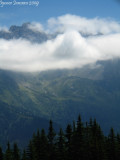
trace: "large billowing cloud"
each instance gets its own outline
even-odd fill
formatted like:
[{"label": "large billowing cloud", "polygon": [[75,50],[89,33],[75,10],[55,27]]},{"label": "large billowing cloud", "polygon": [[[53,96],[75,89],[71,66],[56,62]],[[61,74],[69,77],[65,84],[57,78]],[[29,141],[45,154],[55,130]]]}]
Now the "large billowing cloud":
[{"label": "large billowing cloud", "polygon": [[[34,43],[34,45],[30,42],[23,39],[13,40],[9,40],[0,39],[0,68],[3,69],[13,70],[20,71],[28,71],[32,72],[37,71],[41,71],[51,69],[59,69],[81,67],[87,64],[94,63],[99,60],[104,60],[116,58],[120,58],[120,25],[118,22],[110,20],[100,19],[94,18],[96,19],[88,19],[72,15],[67,15],[56,18],[48,19],[48,26],[45,32],[60,32],[56,38],[45,42],[41,44]],[[31,26],[31,30],[45,30],[41,24],[35,23]],[[86,35],[90,34],[91,36],[83,36],[83,32]]]},{"label": "large billowing cloud", "polygon": [[48,21],[48,27],[49,31],[58,32],[64,32],[70,30],[75,30],[84,34],[90,34],[94,35],[99,34],[108,34],[113,33],[120,32],[120,24],[117,22],[113,20],[109,19],[102,19],[98,18],[88,19],[87,18],[74,15],[70,15],[69,14],[55,18],[50,18]]}]

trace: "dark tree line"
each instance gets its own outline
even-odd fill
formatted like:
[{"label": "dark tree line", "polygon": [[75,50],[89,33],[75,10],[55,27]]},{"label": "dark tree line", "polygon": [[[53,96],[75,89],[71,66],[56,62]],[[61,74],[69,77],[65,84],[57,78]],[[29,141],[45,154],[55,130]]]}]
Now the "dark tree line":
[{"label": "dark tree line", "polygon": [[95,119],[94,120],[90,119],[90,121],[85,123],[84,125],[82,121],[81,122],[81,118],[79,115],[77,122],[73,122],[73,124],[68,124],[64,132],[62,128],[60,128],[59,133],[56,134],[53,127],[52,121],[50,121],[49,126],[48,133],[46,134],[43,128],[40,132],[38,129],[37,133],[34,133],[32,138],[29,143],[27,148],[21,152],[20,151],[16,143],[14,144],[12,148],[8,142],[6,150],[3,154],[2,148],[0,148],[0,160],[120,160],[120,136],[119,134],[115,134],[113,129],[112,127],[108,136],[104,135],[99,124],[97,123]]}]

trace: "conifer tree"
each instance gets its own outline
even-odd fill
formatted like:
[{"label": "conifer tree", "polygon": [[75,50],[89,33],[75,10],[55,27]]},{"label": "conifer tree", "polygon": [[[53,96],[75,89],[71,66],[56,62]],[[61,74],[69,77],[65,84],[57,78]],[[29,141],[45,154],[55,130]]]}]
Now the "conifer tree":
[{"label": "conifer tree", "polygon": [[53,122],[50,120],[49,124],[48,137],[48,141],[50,145],[53,145],[54,143],[54,139],[56,134],[55,133],[53,126]]},{"label": "conifer tree", "polygon": [[7,148],[5,154],[5,160],[13,160],[12,153],[12,151],[10,147],[10,143],[8,141],[7,146]]},{"label": "conifer tree", "polygon": [[103,159],[104,155],[104,138],[100,127],[97,123],[95,118],[94,120],[90,127],[91,131],[90,129],[90,145],[91,159],[94,159],[99,160]]},{"label": "conifer tree", "polygon": [[0,160],[3,160],[3,154],[1,146],[0,149]]},{"label": "conifer tree", "polygon": [[27,156],[25,148],[23,151],[21,160],[27,160]]},{"label": "conifer tree", "polygon": [[65,135],[67,140],[66,143],[68,146],[70,144],[72,135],[72,128],[70,124],[68,124],[66,130],[66,134]]},{"label": "conifer tree", "polygon": [[49,160],[54,160],[55,158],[55,144],[54,146],[55,142],[55,136],[56,134],[54,130],[52,121],[50,119],[49,125],[48,134],[47,138],[48,136],[48,150],[49,156]]},{"label": "conifer tree", "polygon": [[116,148],[116,153],[117,151],[116,156],[116,160],[120,160],[120,135],[118,134],[117,133],[117,137]]},{"label": "conifer tree", "polygon": [[14,143],[13,150],[12,155],[13,153],[13,160],[20,160],[20,152],[16,143]]},{"label": "conifer tree", "polygon": [[116,160],[116,137],[114,131],[114,130],[115,129],[111,128],[108,138],[108,147],[107,145],[108,149],[108,156],[109,160]]},{"label": "conifer tree", "polygon": [[58,135],[57,144],[57,159],[60,160],[65,160],[65,150],[66,152],[65,145],[65,137],[62,129],[61,127]]},{"label": "conifer tree", "polygon": [[14,143],[13,149],[11,149],[9,141],[5,152],[3,156],[2,148],[0,148],[0,160],[120,160],[120,136],[119,134],[115,135],[113,128],[112,127],[108,136],[104,136],[104,135],[99,125],[96,121],[96,119],[92,120],[91,118],[89,123],[86,122],[86,126],[85,124],[84,126],[81,120],[81,117],[79,116],[76,123],[74,122],[72,127],[69,123],[66,128],[65,133],[63,131],[61,127],[60,129],[57,135],[56,136],[51,120],[49,125],[48,134],[46,135],[44,130],[43,128],[40,132],[39,129],[36,134],[33,135],[32,139],[29,143],[27,149],[23,151],[22,155],[20,155],[20,152],[18,147],[16,143]]},{"label": "conifer tree", "polygon": [[40,159],[45,160],[49,159],[48,158],[48,140],[46,135],[44,129],[41,130],[40,143]]},{"label": "conifer tree", "polygon": [[40,140],[41,142],[40,137],[40,131],[38,130],[36,135],[34,134],[33,136],[32,143],[33,155],[35,160],[39,160],[40,158],[41,146],[40,142],[41,144]]},{"label": "conifer tree", "polygon": [[73,159],[80,160],[78,159],[83,160],[84,158],[84,143],[83,139],[84,141],[83,134],[83,129],[84,131],[83,126],[80,115],[79,114],[77,122],[77,126],[75,132],[73,132],[71,144],[71,155],[72,159]]},{"label": "conifer tree", "polygon": [[66,141],[66,159],[69,160],[71,159],[70,155],[71,149],[71,141],[73,132],[72,131],[72,126],[69,124],[68,123],[66,130],[66,135],[65,133]]},{"label": "conifer tree", "polygon": [[34,147],[32,141],[30,141],[28,145],[26,153],[27,157],[27,160],[35,160],[34,149]]},{"label": "conifer tree", "polygon": [[90,128],[87,122],[86,121],[86,125],[84,129],[84,141],[85,145],[84,143],[85,147],[85,152],[86,152],[84,156],[84,159],[86,160],[90,160],[91,153],[90,152],[90,143],[91,145],[90,138]]}]

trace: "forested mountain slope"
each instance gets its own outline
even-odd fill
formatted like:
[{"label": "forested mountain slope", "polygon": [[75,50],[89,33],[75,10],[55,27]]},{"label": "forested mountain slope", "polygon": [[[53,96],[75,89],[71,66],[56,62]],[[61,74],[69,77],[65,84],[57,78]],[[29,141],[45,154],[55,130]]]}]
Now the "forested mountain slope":
[{"label": "forested mountain slope", "polygon": [[119,115],[120,111],[120,63],[118,59],[114,61],[110,61],[98,62],[97,67],[91,67],[87,66],[81,69],[67,70],[61,70],[47,71],[39,73],[19,73],[0,70],[0,106],[1,110],[0,115],[1,139],[6,140],[6,138],[12,140],[19,139],[19,137],[22,141],[25,137],[21,135],[25,135],[29,132],[29,137],[35,128],[47,127],[46,123],[51,119],[58,124],[64,127],[67,123],[71,121],[80,113],[85,121],[90,117],[97,117],[98,121],[101,125],[105,133],[107,132],[112,125],[118,132],[120,128],[120,119]]}]

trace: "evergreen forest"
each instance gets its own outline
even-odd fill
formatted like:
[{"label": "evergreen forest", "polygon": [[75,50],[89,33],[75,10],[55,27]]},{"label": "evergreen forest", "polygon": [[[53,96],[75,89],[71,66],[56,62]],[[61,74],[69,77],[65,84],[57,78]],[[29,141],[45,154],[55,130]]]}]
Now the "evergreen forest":
[{"label": "evergreen forest", "polygon": [[52,120],[50,120],[49,125],[48,131],[46,133],[44,129],[36,131],[36,133],[33,133],[33,136],[29,142],[28,146],[24,149],[23,150],[19,149],[17,142],[11,145],[8,141],[6,149],[3,151],[1,147],[0,150],[0,160],[120,160],[120,134],[115,133],[113,128],[111,128],[109,133],[108,136],[104,135],[99,124],[96,121],[96,119],[90,119],[89,122],[85,122],[83,123],[81,119],[81,116],[79,114],[77,121],[75,121],[74,120],[72,124],[68,124],[64,130],[61,127],[58,133],[56,133],[54,129]]}]

